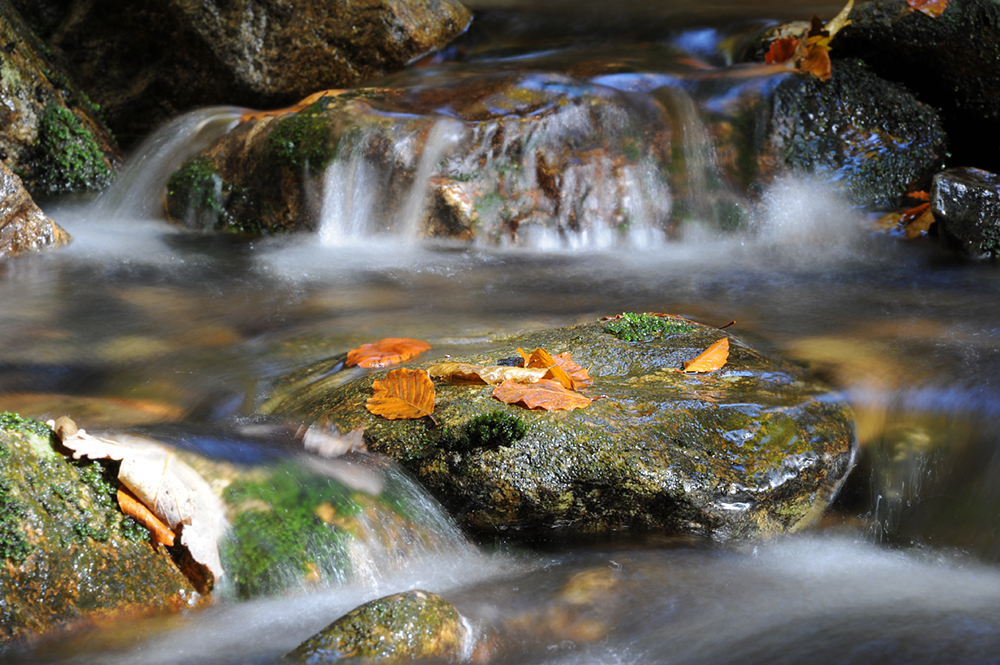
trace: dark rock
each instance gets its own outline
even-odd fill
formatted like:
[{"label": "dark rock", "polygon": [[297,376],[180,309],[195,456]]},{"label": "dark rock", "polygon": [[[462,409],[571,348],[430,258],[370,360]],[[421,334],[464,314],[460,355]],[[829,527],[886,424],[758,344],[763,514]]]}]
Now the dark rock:
[{"label": "dark rock", "polygon": [[[856,202],[870,204],[897,198],[908,184],[939,169],[945,141],[933,110],[853,63],[841,63],[828,84],[798,73],[688,72],[683,87],[671,75],[615,71],[614,60],[588,66],[589,82],[559,73],[494,71],[485,64],[395,76],[390,82],[401,87],[359,89],[315,99],[310,105],[281,114],[255,114],[173,174],[168,189],[168,215],[188,226],[254,233],[318,229],[322,199],[339,219],[323,232],[360,235],[437,236],[518,245],[540,236],[566,243],[608,244],[638,232],[671,237],[691,219],[732,230],[747,220],[743,196],[783,173],[815,173],[819,178],[842,181]],[[581,74],[572,57],[561,66]]]},{"label": "dark rock", "polygon": [[[497,340],[490,353],[451,360],[485,365],[516,354],[516,349],[542,347],[553,353],[567,352],[595,378],[589,394],[603,397],[576,411],[543,412],[505,405],[492,398],[492,386],[436,385],[435,420],[389,420],[370,414],[365,407],[376,374],[327,389],[324,382],[301,388],[277,407],[277,411],[328,418],[344,432],[361,425],[368,448],[402,462],[465,525],[480,533],[528,536],[611,532],[624,529],[707,535],[719,539],[763,536],[804,528],[817,520],[851,467],[855,448],[851,410],[796,366],[766,359],[733,338],[729,362],[721,371],[691,376],[675,371],[724,334],[699,324],[680,324],[645,341],[626,341],[606,331],[603,322]],[[528,431],[520,439],[513,428],[507,441],[470,442],[469,422],[499,412],[521,420]]]},{"label": "dark rock", "polygon": [[240,104],[257,107],[284,105],[319,89],[351,86],[398,69],[414,58],[441,47],[466,29],[471,14],[455,0],[246,0],[236,3],[213,0],[177,0],[167,3],[156,0],[82,0],[65,9],[60,24],[52,32],[49,43],[65,52],[82,84],[102,106],[109,123],[127,145],[180,112],[203,105]]},{"label": "dark rock", "polygon": [[934,176],[931,191],[931,208],[940,234],[944,240],[971,257],[980,258],[997,257],[1000,252],[1000,176],[986,171],[972,168],[956,168],[944,171]]},{"label": "dark rock", "polygon": [[861,57],[880,77],[905,84],[922,101],[941,109],[945,130],[950,138],[953,162],[971,164],[1000,172],[1000,52],[996,46],[1000,41],[1000,6],[994,0],[951,0],[943,14],[936,19],[911,9],[905,0],[875,0],[856,7],[851,14],[852,23],[841,31],[832,42],[831,57]]},{"label": "dark rock", "polygon": [[49,247],[57,247],[70,242],[70,236],[38,208],[25,190],[19,178],[0,161],[0,258]]},{"label": "dark rock", "polygon": [[117,509],[115,476],[98,462],[73,463],[54,449],[55,439],[46,425],[9,414],[0,414],[0,644],[29,639],[38,634],[115,615],[176,609],[197,603],[199,595],[162,546],[152,547],[147,530]]},{"label": "dark rock", "polygon": [[0,159],[22,178],[26,187],[35,197],[61,193],[99,190],[110,184],[121,158],[114,140],[101,121],[99,108],[71,82],[55,57],[30,30],[16,10],[4,2],[0,7],[0,102]]},{"label": "dark rock", "polygon": [[850,199],[861,205],[895,204],[910,184],[928,177],[941,168],[945,158],[946,137],[935,109],[916,100],[907,90],[879,78],[857,61],[836,61],[829,81],[824,82],[813,76],[794,73],[773,79],[764,90],[745,83],[741,90],[744,94],[720,109],[724,127],[736,134],[728,136],[729,144],[738,152],[740,163],[750,165],[741,176],[758,185],[785,173],[813,174],[819,179],[842,183]]},{"label": "dark rock", "polygon": [[469,636],[458,611],[447,601],[433,593],[418,590],[396,594],[369,602],[345,615],[299,646],[284,658],[289,661],[307,663],[337,662],[343,659],[377,662],[387,665],[414,661],[418,659],[432,659],[436,662],[458,662],[464,660],[463,651]]}]

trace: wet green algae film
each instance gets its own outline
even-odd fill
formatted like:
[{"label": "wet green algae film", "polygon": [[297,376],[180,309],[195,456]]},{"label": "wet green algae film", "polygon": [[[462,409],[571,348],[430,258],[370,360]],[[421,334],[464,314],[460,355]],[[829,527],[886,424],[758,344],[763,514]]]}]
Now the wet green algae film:
[{"label": "wet green algae film", "polygon": [[[855,447],[851,409],[797,366],[767,359],[733,339],[729,362],[722,370],[702,375],[685,375],[676,370],[726,333],[693,323],[690,331],[663,330],[644,341],[630,342],[608,332],[608,322],[596,322],[571,328],[528,334],[496,342],[494,352],[451,360],[489,365],[514,354],[517,348],[543,347],[555,355],[568,350],[576,363],[589,368],[595,384],[584,392],[599,399],[581,410],[545,412],[501,404],[491,396],[493,388],[436,383],[435,425],[428,419],[391,421],[368,414],[364,406],[378,373],[340,385],[329,379],[330,390],[308,389],[292,394],[277,410],[314,418],[327,417],[344,432],[363,425],[368,448],[400,461],[468,527],[477,532],[607,533],[624,529],[703,534],[722,539],[768,535],[806,527],[817,520],[852,465]],[[522,420],[526,435],[505,445],[468,445],[469,421],[500,412]],[[433,361],[409,365],[422,368]]]}]

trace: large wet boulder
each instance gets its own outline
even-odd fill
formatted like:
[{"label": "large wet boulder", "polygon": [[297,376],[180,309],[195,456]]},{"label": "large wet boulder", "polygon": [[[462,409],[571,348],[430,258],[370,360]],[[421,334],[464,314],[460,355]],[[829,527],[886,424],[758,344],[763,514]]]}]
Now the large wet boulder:
[{"label": "large wet boulder", "polygon": [[0,97],[0,160],[21,177],[28,190],[35,197],[62,193],[99,190],[110,184],[121,158],[114,139],[103,123],[99,109],[69,78],[58,60],[32,32],[18,12],[6,2],[0,8]]},{"label": "large wet boulder", "polygon": [[103,108],[109,124],[129,144],[182,111],[205,105],[238,104],[258,107],[281,106],[320,89],[351,86],[401,68],[412,59],[442,47],[468,27],[472,15],[456,0],[245,0],[233,3],[215,0],[86,0],[64,6],[57,21],[49,4],[40,4],[35,17],[40,25],[50,25],[49,44],[65,52],[80,83]]},{"label": "large wet boulder", "polygon": [[1000,35],[1000,6],[992,0],[951,0],[941,16],[935,18],[910,8],[905,0],[875,0],[858,6],[851,13],[851,23],[836,36],[830,56],[836,58],[861,58],[882,78],[904,84],[922,101],[940,109],[955,163],[968,164],[995,171],[1000,170],[1000,55],[996,48]]},{"label": "large wet boulder", "polygon": [[57,449],[58,441],[46,425],[8,413],[0,415],[0,651],[4,645],[60,628],[125,614],[173,610],[196,604],[201,596],[162,546],[152,546],[146,529],[120,511],[115,498],[117,482],[105,466],[96,462],[73,462]]},{"label": "large wet boulder", "polygon": [[[831,82],[772,68],[685,72],[682,86],[675,76],[620,70],[611,60],[588,67],[585,79],[547,71],[510,72],[499,66],[474,65],[394,77],[389,87],[330,92],[284,112],[246,115],[238,127],[180,168],[169,180],[167,201],[168,215],[189,227],[261,233],[320,229],[328,241],[347,236],[448,237],[504,245],[545,242],[602,245],[637,236],[672,237],[692,220],[731,230],[747,220],[745,199],[779,175],[799,172],[842,183],[855,201],[871,205],[896,198],[913,182],[939,169],[946,143],[935,113],[902,90],[876,78],[857,63],[840,63]],[[584,76],[579,67],[562,65],[565,70]]]},{"label": "large wet boulder", "polygon": [[38,208],[23,187],[20,178],[8,169],[6,165],[0,162],[0,258],[49,247],[57,247],[68,243],[70,239],[69,235]]},{"label": "large wet boulder", "polygon": [[371,601],[349,612],[300,645],[285,657],[286,661],[314,664],[340,661],[346,659],[382,663],[386,665],[431,659],[435,662],[465,662],[466,645],[472,638],[458,611],[446,600],[431,592],[416,590],[396,594]]},{"label": "large wet boulder", "polygon": [[931,191],[931,209],[938,226],[938,232],[946,242],[972,258],[996,258],[1000,252],[1000,176],[983,170],[971,168],[956,168],[946,170],[934,176]]},{"label": "large wet boulder", "polygon": [[682,366],[726,333],[682,320],[661,325],[646,318],[630,342],[609,331],[606,321],[496,340],[486,352],[450,360],[487,365],[518,355],[515,349],[543,347],[553,354],[569,352],[573,361],[589,370],[594,383],[586,392],[597,399],[584,409],[548,412],[501,403],[492,396],[493,387],[436,383],[434,419],[388,420],[366,410],[374,380],[385,377],[385,371],[349,381],[338,375],[297,388],[275,410],[328,420],[344,431],[361,426],[368,449],[400,461],[467,527],[482,534],[530,537],[649,530],[709,536],[721,540],[769,535],[808,527],[819,517],[851,467],[855,449],[851,410],[799,367],[768,359],[732,337],[728,364],[708,374],[681,374]]}]

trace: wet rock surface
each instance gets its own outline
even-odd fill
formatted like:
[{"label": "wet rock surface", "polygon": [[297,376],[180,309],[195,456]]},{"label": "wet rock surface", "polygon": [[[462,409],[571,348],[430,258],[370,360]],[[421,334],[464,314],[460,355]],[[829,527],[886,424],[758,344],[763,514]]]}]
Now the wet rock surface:
[{"label": "wet rock surface", "polygon": [[50,25],[49,44],[64,51],[80,81],[103,108],[109,123],[127,145],[180,112],[204,105],[235,104],[262,107],[284,105],[319,89],[355,85],[403,67],[409,60],[442,47],[466,28],[472,15],[456,0],[338,0],[332,3],[319,0],[245,0],[233,3],[210,0],[177,0],[170,2],[119,0],[101,2],[88,0],[63,9],[57,21],[52,19],[53,9],[43,4],[37,9],[37,23]]},{"label": "wet rock surface", "polygon": [[0,258],[12,256],[25,252],[64,245],[70,241],[70,236],[38,208],[23,187],[20,178],[8,169],[6,165],[0,162]]},{"label": "wet rock surface", "polygon": [[47,426],[6,413],[0,416],[0,629],[0,650],[6,642],[30,641],[35,635],[123,615],[171,610],[196,604],[201,596],[180,571],[164,547],[151,545],[147,530],[120,512],[115,499],[115,479],[97,462],[74,464],[54,448],[56,441]]},{"label": "wet rock surface", "polygon": [[315,663],[336,662],[347,659],[353,662],[401,663],[430,658],[434,662],[459,662],[464,660],[463,652],[468,635],[460,614],[448,601],[433,593],[417,590],[392,595],[369,602],[345,615],[299,646],[284,658],[289,662]]},{"label": "wet rock surface", "polygon": [[957,168],[944,171],[934,176],[931,192],[931,209],[938,226],[938,231],[945,241],[968,256],[976,258],[996,258],[1000,249],[1000,176],[983,170],[971,168]]},{"label": "wet rock surface", "polygon": [[15,9],[5,2],[0,8],[0,44],[4,45],[0,60],[0,159],[23,180],[27,189],[36,197],[65,193],[99,190],[110,184],[122,159],[114,139],[103,123],[99,109],[71,80],[57,59],[32,32]]},{"label": "wet rock surface", "polygon": [[[725,333],[692,323],[640,342],[626,341],[606,331],[604,322],[595,323],[497,340],[490,352],[451,360],[489,365],[516,354],[516,349],[542,347],[554,354],[568,352],[580,366],[589,368],[595,384],[585,392],[602,398],[579,410],[546,412],[505,405],[492,398],[492,386],[460,386],[437,382],[434,420],[389,420],[372,415],[364,408],[377,374],[345,383],[341,379],[309,385],[288,397],[276,410],[314,418],[327,418],[344,432],[361,425],[368,448],[402,462],[465,525],[478,533],[525,537],[649,530],[710,536],[720,540],[761,536],[799,529],[815,523],[851,467],[855,446],[850,409],[797,367],[767,359],[733,338],[728,364],[723,369],[699,376],[676,371]],[[480,436],[469,423],[509,418],[522,422],[524,428],[509,428],[508,436]]]},{"label": "wet rock surface", "polygon": [[440,71],[417,71],[386,80],[390,87],[331,92],[287,113],[247,115],[240,126],[182,167],[170,178],[167,205],[170,216],[190,227],[257,233],[319,229],[321,209],[339,218],[333,236],[448,237],[500,245],[529,244],[540,236],[565,242],[604,245],[643,234],[673,238],[685,221],[694,220],[730,230],[748,222],[747,198],[779,175],[798,172],[841,183],[856,202],[870,204],[897,198],[912,181],[929,176],[941,165],[945,140],[934,111],[899,88],[881,81],[856,63],[840,63],[831,82],[771,68],[705,72],[682,64],[669,75],[645,67],[680,60],[677,53],[639,50],[581,65],[577,57],[537,56],[516,73],[489,62],[454,65]]},{"label": "wet rock surface", "polygon": [[835,58],[861,58],[882,78],[904,84],[924,102],[940,109],[955,163],[968,164],[995,171],[1000,170],[1000,157],[996,148],[1000,142],[1000,55],[995,46],[1000,38],[1000,6],[990,0],[951,0],[941,16],[936,19],[911,9],[904,0],[876,0],[857,6],[851,14],[851,24],[837,35],[832,45],[831,56]]}]

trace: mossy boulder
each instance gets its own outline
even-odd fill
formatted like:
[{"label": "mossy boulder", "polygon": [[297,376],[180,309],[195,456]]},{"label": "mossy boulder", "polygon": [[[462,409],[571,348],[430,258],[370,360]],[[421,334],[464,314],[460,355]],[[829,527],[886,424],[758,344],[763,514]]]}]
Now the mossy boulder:
[{"label": "mossy boulder", "polygon": [[25,190],[19,178],[0,161],[0,258],[51,247],[57,247],[68,243],[70,239],[69,235],[38,208]]},{"label": "mossy boulder", "polygon": [[796,366],[764,357],[732,336],[728,364],[709,374],[684,374],[677,370],[726,333],[684,321],[660,331],[642,328],[628,341],[609,331],[609,322],[595,322],[574,327],[498,339],[488,352],[450,360],[489,365],[517,354],[515,349],[543,347],[553,354],[569,352],[575,362],[589,370],[595,382],[586,392],[599,399],[579,410],[548,412],[503,404],[492,397],[493,387],[437,383],[434,419],[390,420],[371,414],[365,406],[375,379],[384,377],[385,371],[348,381],[334,377],[297,389],[275,407],[278,412],[328,419],[344,432],[362,426],[368,449],[400,461],[467,527],[481,534],[526,537],[650,530],[703,535],[721,540],[766,536],[807,527],[819,517],[850,469],[856,448],[851,410],[823,385]]},{"label": "mossy boulder", "polygon": [[1000,173],[1000,57],[1000,6],[993,0],[951,0],[940,17],[934,18],[910,8],[905,0],[875,0],[857,6],[851,13],[851,23],[836,36],[832,44],[831,58],[861,58],[881,78],[903,84],[922,101],[939,109],[950,141],[951,164],[973,166]]},{"label": "mossy boulder", "polygon": [[462,662],[466,641],[471,639],[459,613],[449,602],[437,595],[426,591],[417,590],[400,593],[374,600],[359,607],[340,618],[285,656],[285,661],[315,664],[340,661],[347,658],[352,662],[375,662],[386,665],[429,659],[435,662]]},{"label": "mossy boulder", "polygon": [[101,190],[112,182],[115,169],[121,164],[121,157],[114,139],[103,123],[99,109],[70,79],[59,60],[30,29],[16,10],[6,2],[0,8],[0,43],[6,45],[0,55],[0,157],[19,177],[34,197],[64,193]]},{"label": "mossy boulder", "polygon": [[102,107],[109,124],[127,146],[181,112],[208,105],[235,104],[263,108],[285,105],[320,89],[352,86],[402,68],[411,60],[442,47],[465,30],[472,16],[457,0],[245,0],[233,3],[216,0],[105,0],[101,2],[61,3],[20,3],[43,32],[51,49],[64,53],[77,79]]},{"label": "mossy boulder", "polygon": [[126,614],[179,609],[197,603],[200,596],[163,546],[151,546],[148,532],[131,518],[122,514],[114,497],[118,485],[112,468],[97,462],[73,462],[56,449],[58,443],[48,426],[7,413],[0,415],[0,646],[65,627]]}]

